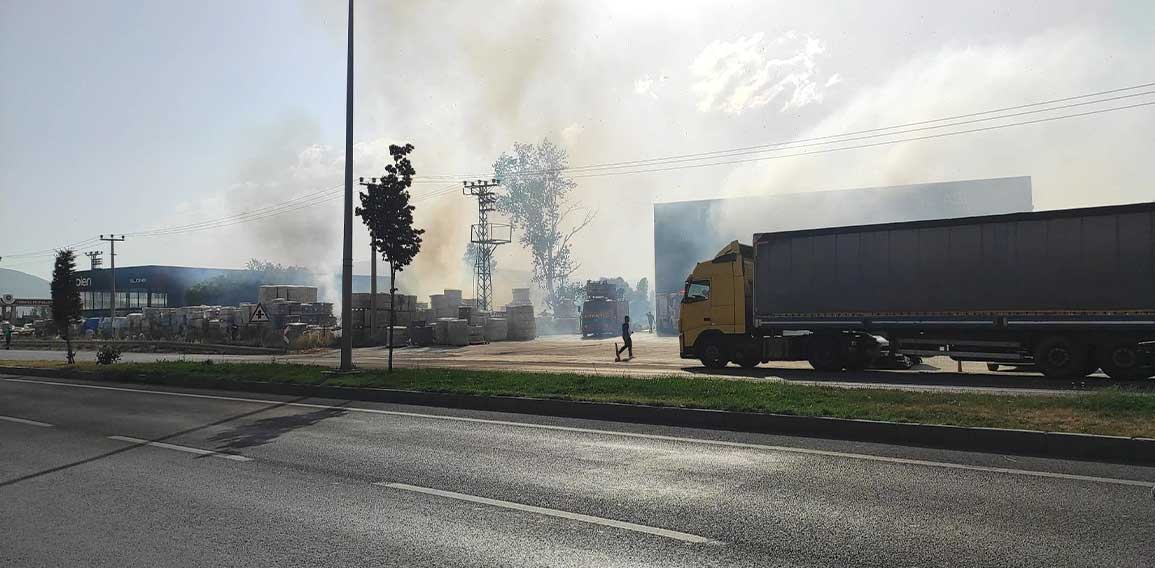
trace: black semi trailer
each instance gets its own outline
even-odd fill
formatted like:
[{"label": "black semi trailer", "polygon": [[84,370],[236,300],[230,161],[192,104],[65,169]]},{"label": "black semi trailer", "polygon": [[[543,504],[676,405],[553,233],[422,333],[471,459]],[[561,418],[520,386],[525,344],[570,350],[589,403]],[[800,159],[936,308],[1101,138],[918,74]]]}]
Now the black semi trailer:
[{"label": "black semi trailer", "polygon": [[[732,254],[701,263],[688,280],[684,311],[682,356],[703,358],[706,364],[733,361],[745,364],[775,360],[809,360],[814,367],[828,370],[866,367],[877,357],[877,335],[886,338],[893,353],[920,356],[946,355],[961,360],[1035,366],[1049,377],[1070,379],[1085,376],[1100,368],[1115,379],[1136,379],[1155,376],[1155,203],[1138,204],[926,221],[755,234],[753,247],[731,248]],[[748,282],[746,293],[734,293],[731,305],[747,305],[745,318],[728,333],[709,329],[711,314],[704,316],[706,328],[690,332],[703,281],[710,298],[710,281],[697,273],[720,273],[718,262],[734,261],[733,282]]]}]

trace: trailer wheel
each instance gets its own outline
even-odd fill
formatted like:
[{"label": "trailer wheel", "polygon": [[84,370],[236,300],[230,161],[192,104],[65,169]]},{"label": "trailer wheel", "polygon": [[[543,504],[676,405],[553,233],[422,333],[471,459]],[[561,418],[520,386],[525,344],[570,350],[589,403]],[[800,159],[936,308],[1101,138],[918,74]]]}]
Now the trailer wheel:
[{"label": "trailer wheel", "polygon": [[841,371],[846,367],[847,349],[838,336],[814,336],[808,344],[808,361],[815,370],[832,372]]},{"label": "trailer wheel", "polygon": [[749,369],[755,368],[761,362],[755,345],[744,343],[734,347],[732,355],[732,359],[735,363],[744,368]]},{"label": "trailer wheel", "polygon": [[712,337],[705,337],[700,340],[698,349],[699,353],[699,358],[704,366],[711,369],[720,369],[726,367],[729,360],[726,348],[718,338]]},{"label": "trailer wheel", "polygon": [[1035,351],[1035,363],[1047,378],[1056,379],[1077,379],[1086,376],[1086,370],[1088,365],[1089,349],[1085,346],[1066,337],[1058,336],[1050,336],[1039,343]]},{"label": "trailer wheel", "polygon": [[1098,347],[1098,363],[1108,376],[1116,380],[1136,380],[1146,378],[1150,371],[1142,366],[1142,360],[1136,344],[1118,343]]}]

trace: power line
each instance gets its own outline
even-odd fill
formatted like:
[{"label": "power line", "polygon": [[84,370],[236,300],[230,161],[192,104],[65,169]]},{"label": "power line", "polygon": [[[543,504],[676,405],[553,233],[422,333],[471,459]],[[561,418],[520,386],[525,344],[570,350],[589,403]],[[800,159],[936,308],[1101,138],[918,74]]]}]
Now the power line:
[{"label": "power line", "polygon": [[1019,122],[923,136],[842,147],[824,149],[773,156],[766,156],[743,159],[684,165],[619,172],[600,172],[581,174],[570,176],[572,178],[582,178],[659,172],[725,165],[729,165],[795,157],[888,145],[980,132],[1086,116],[1155,105],[1155,101],[1084,112]]},{"label": "power line", "polygon": [[[685,161],[722,157],[736,153],[753,153],[752,151],[823,140],[830,140],[829,144],[848,140],[833,140],[835,139],[967,118],[1053,104],[1135,90],[1155,86],[1155,82],[1018,105],[931,119],[822,136],[796,139],[726,149],[625,161],[589,164],[562,168],[555,170],[528,170],[520,173],[529,175],[547,173],[551,171],[580,172],[605,169],[616,169],[629,166],[644,166]],[[1147,92],[1032,111],[982,119],[982,121],[1018,116],[1110,101],[1155,93]],[[933,127],[942,128],[970,123],[970,121]],[[490,174],[461,176],[465,178],[485,177]],[[900,134],[902,132],[892,132],[888,135]],[[919,129],[905,131],[913,132]]]},{"label": "power line", "polygon": [[[823,137],[764,145],[745,150],[720,151],[714,156],[666,158],[645,163],[640,166],[661,165],[700,161],[710,159],[748,155],[849,142],[886,137],[944,128],[949,128],[977,123],[1010,118],[1114,101],[1124,99],[1155,94],[1155,90],[1104,99],[1046,108],[943,124],[866,135],[823,142],[800,143],[809,140],[819,140]],[[636,166],[624,165],[607,165],[601,167],[575,171],[582,172],[628,168]],[[843,134],[837,137],[847,136]]]}]

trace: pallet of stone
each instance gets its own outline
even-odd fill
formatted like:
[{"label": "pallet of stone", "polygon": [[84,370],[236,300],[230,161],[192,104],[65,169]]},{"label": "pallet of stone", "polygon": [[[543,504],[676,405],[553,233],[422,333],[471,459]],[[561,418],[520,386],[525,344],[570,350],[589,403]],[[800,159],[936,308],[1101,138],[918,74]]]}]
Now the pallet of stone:
[{"label": "pallet of stone", "polygon": [[[409,328],[404,326],[393,326],[392,343],[392,347],[402,347],[408,345],[410,341],[410,337]],[[389,339],[388,328],[386,328],[380,332],[380,338],[387,347],[390,344]]]},{"label": "pallet of stone", "polygon": [[469,333],[467,321],[454,318],[441,318],[434,323],[434,343],[439,345],[458,346],[463,346],[468,345],[469,339]]},{"label": "pallet of stone", "polygon": [[512,291],[512,300],[511,305],[531,305],[530,288],[514,288]]},{"label": "pallet of stone", "polygon": [[507,320],[503,318],[489,317],[483,326],[485,339],[490,342],[507,340],[508,330]]},{"label": "pallet of stone", "polygon": [[409,334],[411,342],[413,345],[422,347],[429,346],[434,344],[434,327],[422,325],[420,326],[413,326],[409,328]]},{"label": "pallet of stone", "polygon": [[263,285],[258,288],[258,301],[261,303],[267,303],[277,299],[306,303],[316,302],[318,298],[318,288],[313,286],[291,285]]},{"label": "pallet of stone", "polygon": [[448,322],[447,345],[454,346],[465,346],[469,344],[470,338],[469,326],[467,321],[459,319],[455,319]]},{"label": "pallet of stone", "polygon": [[534,309],[532,305],[524,306],[510,306],[507,311],[507,324],[508,328],[507,337],[509,340],[520,341],[533,340],[537,337],[534,313]]},{"label": "pallet of stone", "polygon": [[468,326],[469,340],[469,344],[474,345],[487,343],[485,336],[485,327],[480,325],[474,326]]},{"label": "pallet of stone", "polygon": [[444,289],[444,295],[447,307],[455,308],[462,305],[463,295],[461,290],[449,289]]}]

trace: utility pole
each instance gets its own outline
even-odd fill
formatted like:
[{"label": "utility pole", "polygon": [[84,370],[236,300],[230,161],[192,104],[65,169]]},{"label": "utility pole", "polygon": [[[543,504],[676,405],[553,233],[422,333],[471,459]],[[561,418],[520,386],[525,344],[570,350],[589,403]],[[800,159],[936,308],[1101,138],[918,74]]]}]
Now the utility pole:
[{"label": "utility pole", "polygon": [[115,243],[125,241],[124,235],[116,236],[111,234],[106,237],[103,233],[100,237],[101,241],[109,242],[110,246],[110,267],[111,297],[110,318],[116,318],[116,291],[115,268]]},{"label": "utility pole", "polygon": [[352,335],[350,327],[352,320],[352,278],[353,262],[352,253],[353,193],[353,111],[354,59],[354,0],[349,0],[348,9],[346,125],[345,168],[345,188],[343,222],[342,324],[341,356],[339,371],[348,372],[352,370]]},{"label": "utility pole", "polygon": [[90,258],[90,270],[94,270],[102,266],[102,259],[100,258],[103,253],[104,252],[96,250],[98,251],[90,251],[83,253]]},{"label": "utility pole", "polygon": [[511,242],[511,226],[507,224],[493,224],[488,222],[488,214],[496,211],[497,196],[494,189],[499,186],[499,179],[487,180],[463,181],[463,195],[476,197],[478,201],[478,223],[471,226],[471,242],[475,247],[474,270],[474,291],[478,310],[490,310],[492,297],[492,255],[497,246]]}]

